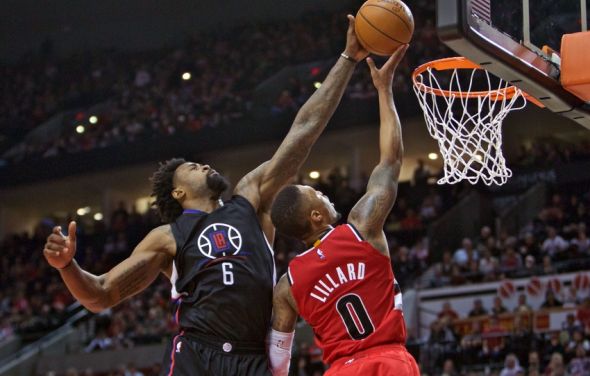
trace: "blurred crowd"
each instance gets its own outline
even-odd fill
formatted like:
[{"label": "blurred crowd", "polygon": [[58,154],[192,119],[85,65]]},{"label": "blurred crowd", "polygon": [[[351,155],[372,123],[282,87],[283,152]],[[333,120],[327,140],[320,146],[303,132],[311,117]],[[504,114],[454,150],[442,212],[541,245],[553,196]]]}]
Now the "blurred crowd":
[{"label": "blurred crowd", "polygon": [[[590,296],[587,292],[570,301],[565,296],[562,303],[551,289],[547,289],[545,300],[537,306],[528,303],[525,294],[520,295],[516,306],[512,311],[505,308],[502,297],[496,296],[491,307],[485,307],[480,299],[475,299],[472,308],[467,312],[456,312],[449,302],[444,303],[442,309],[430,326],[430,331],[424,346],[420,349],[423,374],[467,375],[482,372],[490,374],[511,375],[586,375],[590,373],[590,305]],[[535,330],[536,316],[562,307],[567,309],[565,319],[561,324],[561,328],[542,330]]]},{"label": "blurred crowd", "polygon": [[[333,14],[314,12],[297,19],[274,23],[259,23],[240,26],[229,30],[197,35],[180,47],[166,50],[124,54],[116,51],[106,51],[72,57],[64,61],[57,61],[47,54],[40,59],[30,58],[19,65],[0,67],[7,80],[0,102],[0,128],[16,130],[15,140],[61,111],[65,114],[61,133],[19,143],[1,157],[9,164],[28,159],[82,152],[119,143],[126,143],[185,132],[194,133],[204,128],[231,125],[251,115],[252,95],[256,86],[286,66],[334,58],[344,48],[347,23],[344,12]],[[416,29],[410,49],[396,76],[394,88],[400,100],[413,96],[409,79],[412,69],[419,64],[450,53],[437,39],[434,26],[434,3],[423,0],[417,0],[413,6]],[[313,92],[313,82],[322,78],[311,74],[308,80],[289,79],[287,85],[267,111],[269,116],[295,112]],[[368,68],[362,63],[353,78],[345,95],[352,100],[364,100],[374,98],[376,93],[372,85]],[[100,111],[80,111],[100,103]],[[97,117],[89,123],[89,116]]]},{"label": "blurred crowd", "polygon": [[534,276],[585,269],[589,267],[590,253],[590,240],[587,235],[590,224],[590,191],[583,195],[555,193],[535,219],[516,234],[510,234],[504,231],[495,237],[491,228],[486,225],[482,228],[478,239],[464,238],[460,247],[453,252],[449,250],[443,251],[442,260],[435,266],[434,275],[430,281],[430,286],[459,285],[467,283],[496,281],[506,278]]}]

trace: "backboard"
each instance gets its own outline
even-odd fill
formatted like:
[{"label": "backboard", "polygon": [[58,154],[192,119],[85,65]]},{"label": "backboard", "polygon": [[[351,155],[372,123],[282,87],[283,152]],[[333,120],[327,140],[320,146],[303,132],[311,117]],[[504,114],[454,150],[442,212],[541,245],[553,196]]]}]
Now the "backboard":
[{"label": "backboard", "polygon": [[590,129],[590,105],[563,88],[560,83],[560,60],[542,52],[542,46],[547,45],[556,51],[560,50],[561,34],[587,30],[587,5],[585,0],[437,0],[437,29],[440,40],[454,51],[478,64],[495,75],[517,86],[537,99],[548,109],[572,120]]}]

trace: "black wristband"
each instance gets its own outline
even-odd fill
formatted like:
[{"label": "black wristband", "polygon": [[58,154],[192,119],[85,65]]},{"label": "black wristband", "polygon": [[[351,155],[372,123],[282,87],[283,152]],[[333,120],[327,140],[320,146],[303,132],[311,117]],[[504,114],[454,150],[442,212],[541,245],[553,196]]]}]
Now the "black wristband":
[{"label": "black wristband", "polygon": [[347,60],[356,64],[357,62],[357,61],[348,55],[343,52],[340,56]]}]

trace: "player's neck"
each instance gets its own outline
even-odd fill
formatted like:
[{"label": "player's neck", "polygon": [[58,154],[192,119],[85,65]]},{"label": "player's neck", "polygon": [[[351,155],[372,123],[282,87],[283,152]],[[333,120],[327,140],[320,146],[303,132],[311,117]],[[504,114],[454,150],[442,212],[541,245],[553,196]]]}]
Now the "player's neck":
[{"label": "player's neck", "polygon": [[316,243],[329,231],[333,228],[331,225],[326,224],[316,229],[308,236],[304,239],[304,242],[308,248],[311,248],[312,246],[316,246]]},{"label": "player's neck", "polygon": [[195,199],[188,201],[184,202],[182,206],[184,210],[198,210],[206,213],[210,213],[220,207],[220,200],[206,199]]}]

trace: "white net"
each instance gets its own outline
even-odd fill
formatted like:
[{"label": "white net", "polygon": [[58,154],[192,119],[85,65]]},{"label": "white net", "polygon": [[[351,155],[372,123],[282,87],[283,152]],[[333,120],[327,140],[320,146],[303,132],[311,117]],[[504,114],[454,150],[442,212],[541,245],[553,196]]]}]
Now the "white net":
[{"label": "white net", "polygon": [[[466,72],[464,68],[447,69],[444,74],[435,69],[429,68],[416,76],[414,82],[414,89],[424,114],[430,135],[438,142],[444,165],[444,176],[438,180],[438,184],[452,184],[465,180],[474,185],[480,181],[488,185],[503,185],[513,173],[507,166],[502,151],[502,134],[501,129],[503,120],[510,111],[525,107],[526,99],[520,89],[514,88],[506,82],[490,75],[486,70],[475,68],[465,76],[458,73],[459,71]],[[484,85],[485,91],[475,91],[476,84]],[[509,92],[514,91],[514,95],[505,95]]]}]

